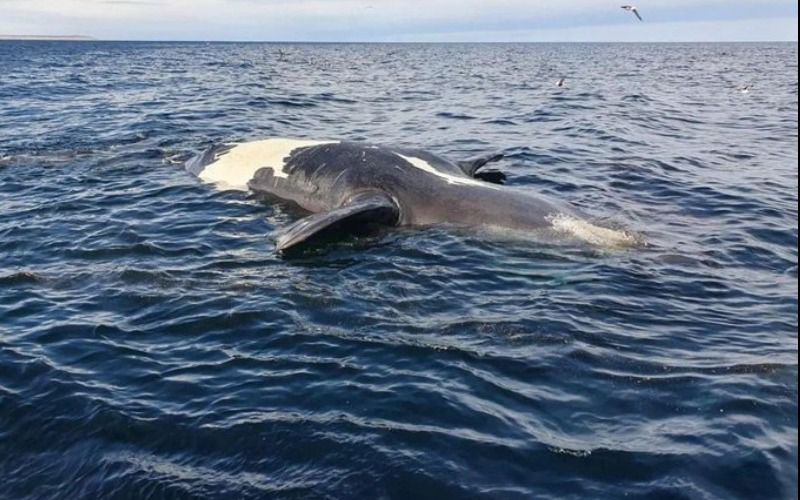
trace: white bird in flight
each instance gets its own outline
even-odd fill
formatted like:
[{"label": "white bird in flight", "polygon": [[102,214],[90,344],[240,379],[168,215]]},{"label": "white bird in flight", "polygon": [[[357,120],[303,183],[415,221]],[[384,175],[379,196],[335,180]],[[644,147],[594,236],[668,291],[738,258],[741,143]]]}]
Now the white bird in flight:
[{"label": "white bird in flight", "polygon": [[639,20],[639,21],[643,21],[643,19],[639,13],[637,8],[636,6],[628,5],[624,5],[620,7],[625,10],[633,13]]},{"label": "white bird in flight", "polygon": [[750,89],[751,91],[752,85],[750,84],[739,87],[739,91],[742,93],[749,93]]},{"label": "white bird in flight", "polygon": [[554,84],[558,87],[563,87],[565,83],[565,78],[561,78]]}]

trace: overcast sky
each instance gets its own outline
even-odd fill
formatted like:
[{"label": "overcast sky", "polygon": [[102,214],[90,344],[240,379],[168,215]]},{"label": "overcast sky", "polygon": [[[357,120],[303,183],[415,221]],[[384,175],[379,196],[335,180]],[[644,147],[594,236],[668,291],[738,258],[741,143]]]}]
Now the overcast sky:
[{"label": "overcast sky", "polygon": [[299,0],[0,0],[0,34],[31,35],[87,35],[102,39],[149,40],[377,41],[757,41],[762,40],[797,41],[797,0],[640,0],[636,2],[644,23],[619,7],[625,0]]}]

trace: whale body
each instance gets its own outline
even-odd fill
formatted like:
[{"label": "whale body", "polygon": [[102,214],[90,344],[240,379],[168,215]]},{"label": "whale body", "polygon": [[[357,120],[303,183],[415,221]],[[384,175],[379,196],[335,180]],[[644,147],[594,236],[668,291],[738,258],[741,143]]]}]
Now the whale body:
[{"label": "whale body", "polygon": [[629,233],[592,225],[574,209],[558,201],[500,184],[505,177],[501,172],[483,170],[486,164],[501,159],[503,155],[494,153],[459,161],[452,161],[423,150],[355,142],[273,138],[250,142],[212,146],[187,162],[186,168],[203,180],[223,188],[243,190],[294,203],[312,214],[279,232],[275,246],[280,253],[314,244],[321,240],[352,233],[374,226],[426,226],[438,224],[505,229],[523,232],[544,229],[566,232],[593,244],[625,245],[633,242]]}]

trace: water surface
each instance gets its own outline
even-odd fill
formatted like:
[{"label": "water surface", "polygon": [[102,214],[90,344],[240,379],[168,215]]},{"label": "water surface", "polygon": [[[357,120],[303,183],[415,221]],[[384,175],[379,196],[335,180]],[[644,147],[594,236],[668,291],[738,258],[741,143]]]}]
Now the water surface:
[{"label": "water surface", "polygon": [[[798,237],[797,44],[330,45],[2,42],[0,54],[0,498],[563,498],[578,497],[789,498],[797,496],[797,357]],[[185,172],[179,163],[208,144],[271,136],[348,139],[422,147],[455,160],[496,149],[509,156],[498,164],[514,187],[563,199],[601,221],[643,234],[649,247],[609,252],[576,244],[521,241],[442,228],[396,230],[286,262],[275,255],[270,235],[299,214],[234,191],[216,191]]]}]

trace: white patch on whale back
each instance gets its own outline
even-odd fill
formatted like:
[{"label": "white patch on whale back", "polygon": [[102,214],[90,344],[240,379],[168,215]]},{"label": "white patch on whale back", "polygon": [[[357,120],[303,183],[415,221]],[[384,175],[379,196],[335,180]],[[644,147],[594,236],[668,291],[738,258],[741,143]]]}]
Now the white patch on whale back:
[{"label": "white patch on whale back", "polygon": [[205,181],[231,189],[248,191],[248,183],[259,169],[266,167],[272,168],[274,177],[286,178],[288,174],[284,171],[286,158],[297,148],[328,144],[338,143],[338,141],[317,141],[293,139],[273,139],[268,139],[238,144],[229,150],[217,156],[214,162],[205,167],[198,176]]},{"label": "white patch on whale back", "polygon": [[559,214],[549,217],[549,220],[556,231],[568,234],[595,246],[613,248],[629,247],[638,245],[642,242],[639,238],[627,231],[607,228],[595,225],[585,220],[570,215],[562,214]]},{"label": "white patch on whale back", "polygon": [[494,189],[499,189],[499,186],[472,178],[452,175],[438,170],[424,160],[415,157],[411,157],[400,154],[396,154],[415,167],[444,179],[451,184],[471,185]]}]

